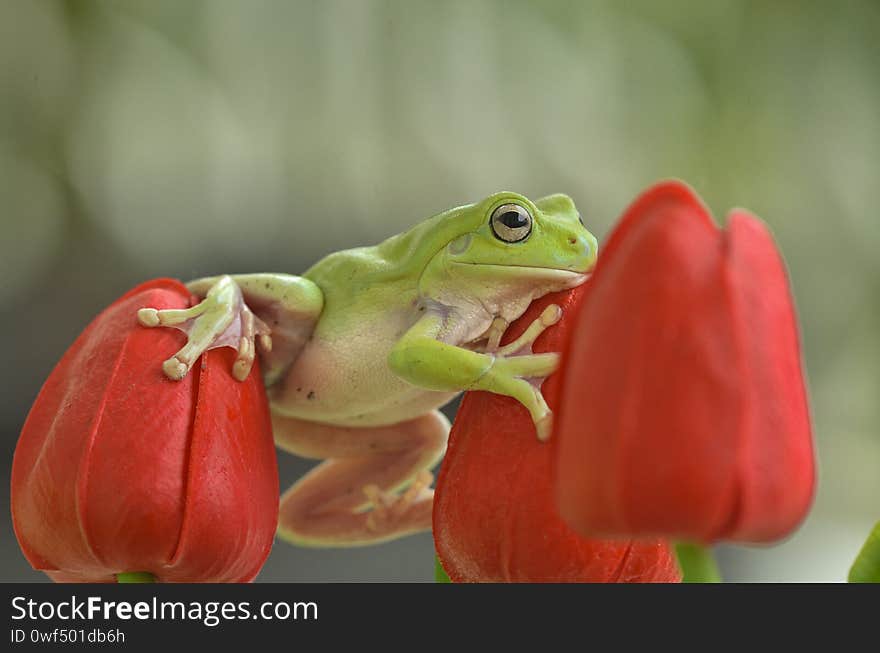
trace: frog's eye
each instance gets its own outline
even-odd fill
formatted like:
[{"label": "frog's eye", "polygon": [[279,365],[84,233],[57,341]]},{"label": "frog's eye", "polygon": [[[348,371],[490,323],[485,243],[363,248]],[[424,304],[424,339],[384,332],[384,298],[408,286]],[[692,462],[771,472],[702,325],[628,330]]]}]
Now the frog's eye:
[{"label": "frog's eye", "polygon": [[503,205],[494,210],[490,219],[491,227],[495,237],[505,242],[512,243],[521,241],[528,237],[532,229],[532,217],[528,210],[520,205],[511,203]]}]

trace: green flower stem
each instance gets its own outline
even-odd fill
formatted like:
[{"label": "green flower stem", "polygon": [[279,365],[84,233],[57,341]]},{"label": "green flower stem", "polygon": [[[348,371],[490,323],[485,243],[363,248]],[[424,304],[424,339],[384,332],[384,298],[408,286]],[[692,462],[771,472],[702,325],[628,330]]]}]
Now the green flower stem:
[{"label": "green flower stem", "polygon": [[853,583],[880,583],[880,522],[878,522],[872,530],[858,555],[849,572],[848,578],[848,582]]},{"label": "green flower stem", "polygon": [[435,581],[438,583],[451,583],[451,580],[443,568],[438,558],[435,554]]},{"label": "green flower stem", "polygon": [[721,583],[722,579],[716,562],[710,548],[698,544],[682,543],[675,543],[675,551],[683,576],[683,583]]},{"label": "green flower stem", "polygon": [[117,583],[156,583],[156,577],[152,574],[148,572],[125,572],[123,573],[116,574]]}]

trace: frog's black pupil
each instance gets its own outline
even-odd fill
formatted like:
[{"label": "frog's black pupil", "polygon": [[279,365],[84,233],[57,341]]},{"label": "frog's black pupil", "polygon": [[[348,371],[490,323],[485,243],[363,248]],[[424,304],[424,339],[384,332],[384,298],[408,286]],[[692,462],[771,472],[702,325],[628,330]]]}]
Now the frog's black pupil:
[{"label": "frog's black pupil", "polygon": [[517,211],[508,211],[501,216],[500,221],[506,226],[512,229],[520,228],[527,226],[527,218]]}]

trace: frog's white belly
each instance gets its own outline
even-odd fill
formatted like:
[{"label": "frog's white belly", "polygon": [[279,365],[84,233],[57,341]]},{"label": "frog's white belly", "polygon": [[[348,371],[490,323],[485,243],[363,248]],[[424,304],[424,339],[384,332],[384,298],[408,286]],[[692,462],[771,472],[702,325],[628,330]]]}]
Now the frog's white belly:
[{"label": "frog's white belly", "polygon": [[387,334],[389,324],[385,323],[372,329],[367,325],[344,338],[334,339],[314,338],[306,344],[283,381],[269,390],[273,412],[310,421],[349,426],[371,426],[395,423],[415,418],[448,403],[457,393],[431,391],[411,385],[393,374],[387,363],[388,354],[402,331]]}]

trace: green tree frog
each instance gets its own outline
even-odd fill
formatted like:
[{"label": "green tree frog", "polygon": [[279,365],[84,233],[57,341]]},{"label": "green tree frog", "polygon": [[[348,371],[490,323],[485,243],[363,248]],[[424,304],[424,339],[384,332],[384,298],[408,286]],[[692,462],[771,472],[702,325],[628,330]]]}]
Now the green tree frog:
[{"label": "green tree frog", "polygon": [[232,372],[240,381],[248,375],[258,350],[271,408],[275,441],[282,450],[322,461],[281,496],[279,536],[296,544],[315,546],[348,546],[377,543],[430,528],[433,493],[430,470],[444,454],[450,424],[438,409],[463,390],[484,390],[513,397],[529,411],[541,440],[549,436],[552,416],[540,392],[541,382],[557,367],[558,353],[532,354],[531,341],[561,317],[561,308],[552,305],[516,342],[500,347],[503,331],[539,296],[582,284],[596,262],[597,241],[585,228],[571,198],[557,193],[534,202],[515,193],[501,191],[477,203],[448,210],[376,245],[341,251],[325,257],[300,276],[272,273],[201,278],[186,285],[202,301],[186,310],[140,309],[137,317],[144,326],[177,328],[189,334],[186,345],[162,364],[169,378],[182,379],[204,350],[229,345],[239,350]]}]

